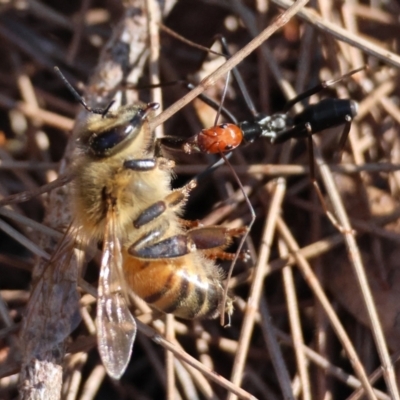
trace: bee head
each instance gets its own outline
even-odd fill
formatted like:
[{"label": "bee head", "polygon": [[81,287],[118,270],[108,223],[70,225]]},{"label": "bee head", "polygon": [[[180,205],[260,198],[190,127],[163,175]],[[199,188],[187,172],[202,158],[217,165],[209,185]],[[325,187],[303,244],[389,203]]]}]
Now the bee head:
[{"label": "bee head", "polygon": [[130,143],[139,135],[148,116],[151,112],[159,108],[159,103],[151,103],[147,104],[139,103],[139,104],[123,106],[114,112],[109,111],[103,115],[95,113],[91,114],[87,120],[85,132],[80,139],[85,148],[87,153],[97,158],[102,158],[111,156],[119,152],[123,148]]}]

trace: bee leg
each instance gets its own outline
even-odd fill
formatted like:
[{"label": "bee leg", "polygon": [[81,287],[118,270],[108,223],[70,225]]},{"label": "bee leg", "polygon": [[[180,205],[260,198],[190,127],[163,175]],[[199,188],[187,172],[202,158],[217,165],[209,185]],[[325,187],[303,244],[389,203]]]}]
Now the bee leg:
[{"label": "bee leg", "polygon": [[187,229],[193,229],[201,227],[203,227],[203,225],[200,220],[187,220],[180,218],[179,217],[179,221],[180,225]]},{"label": "bee leg", "polygon": [[138,258],[151,259],[174,258],[183,256],[196,250],[193,244],[190,240],[187,235],[183,234],[175,235],[161,241],[157,240],[166,232],[163,230],[156,230],[144,236],[128,248],[128,253],[134,257]]},{"label": "bee leg", "polygon": [[[169,227],[168,220],[163,225],[143,236],[129,247],[128,251],[132,256],[140,258],[167,258],[180,257],[197,250],[201,251],[209,258],[216,258],[228,260],[232,260],[235,255],[223,251],[232,241],[232,237],[243,236],[247,231],[246,227],[230,229],[224,227],[216,226],[202,227],[199,221],[189,221],[181,220],[183,225],[190,229],[184,234],[176,235],[161,241],[158,240],[165,234]],[[191,190],[195,187],[196,183],[192,181],[185,186],[172,192],[162,200],[153,204],[142,212],[133,222],[134,227],[138,229],[153,221],[164,213],[169,209],[173,209],[181,206],[186,200]],[[244,260],[248,260],[248,253],[242,252],[239,257]],[[134,160],[137,161],[136,165],[140,167],[140,160]]]},{"label": "bee leg", "polygon": [[169,170],[173,168],[175,164],[172,160],[168,160],[164,158],[160,157],[159,158],[139,159],[133,159],[125,160],[123,166],[126,169],[143,172],[149,171],[153,170],[157,168],[164,170]]},{"label": "bee leg", "polygon": [[190,230],[187,234],[196,245],[197,249],[202,250],[216,248],[224,248],[229,245],[232,241],[232,237],[243,236],[247,231],[247,227],[244,227],[231,229],[221,226],[207,226]]},{"label": "bee leg", "polygon": [[[189,231],[185,234],[181,234],[170,237],[159,242],[159,240],[168,228],[168,224],[164,227],[159,227],[158,231],[153,231],[141,238],[129,247],[128,253],[133,256],[139,258],[151,259],[180,257],[195,251],[199,250],[203,252],[207,258],[213,259],[220,258],[218,259],[232,260],[235,254],[224,252],[223,249],[231,243],[233,237],[241,235],[247,232],[247,228],[242,228],[230,229],[218,226],[204,227],[199,228]],[[244,252],[240,254],[240,258],[244,260],[248,260],[248,254]]]},{"label": "bee leg", "polygon": [[[220,249],[211,249],[207,251],[203,251],[204,256],[209,259],[216,260],[216,259],[221,260],[232,261],[236,258],[236,253],[232,253],[226,252]],[[250,255],[248,251],[241,251],[239,254],[238,259],[246,262],[250,260]]]},{"label": "bee leg", "polygon": [[195,181],[190,181],[188,184],[181,188],[173,191],[168,195],[164,199],[154,203],[142,212],[133,222],[134,227],[138,229],[139,228],[149,223],[160,216],[169,209],[174,209],[183,204],[186,200],[190,192],[196,185]]},{"label": "bee leg", "polygon": [[172,151],[184,151],[185,146],[188,142],[188,138],[172,136],[164,136],[164,137],[156,139],[155,148],[155,156],[158,157],[163,155],[163,149],[166,149]]},{"label": "bee leg", "polygon": [[[230,229],[219,226],[209,226],[190,230],[187,234],[195,246],[197,250],[201,250],[206,257],[213,259],[233,260],[235,257],[235,253],[229,253],[222,250],[231,244],[233,237],[241,236],[247,233],[248,231],[247,227]],[[241,252],[238,257],[242,260],[247,261],[249,257],[248,252]]]}]

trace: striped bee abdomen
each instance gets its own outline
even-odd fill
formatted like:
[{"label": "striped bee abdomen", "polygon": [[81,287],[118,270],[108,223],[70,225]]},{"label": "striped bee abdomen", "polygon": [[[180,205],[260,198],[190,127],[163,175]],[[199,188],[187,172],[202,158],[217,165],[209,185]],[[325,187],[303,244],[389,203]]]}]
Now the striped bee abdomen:
[{"label": "striped bee abdomen", "polygon": [[152,306],[166,313],[171,313],[179,317],[187,319],[200,318],[213,318],[218,315],[223,296],[223,289],[220,283],[219,272],[214,265],[210,268],[211,260],[201,259],[201,263],[205,268],[198,269],[199,259],[193,259],[192,254],[177,258],[142,261],[125,253],[124,258],[124,272],[130,287],[136,294]]}]

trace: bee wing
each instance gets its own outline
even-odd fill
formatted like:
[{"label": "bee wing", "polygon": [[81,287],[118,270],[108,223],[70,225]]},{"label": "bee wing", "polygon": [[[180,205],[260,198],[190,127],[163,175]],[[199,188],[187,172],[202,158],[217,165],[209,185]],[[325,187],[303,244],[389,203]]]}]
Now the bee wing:
[{"label": "bee wing", "polygon": [[79,303],[80,296],[77,290],[77,282],[79,271],[78,260],[74,253],[74,240],[69,229],[59,244],[57,249],[50,260],[43,260],[42,274],[35,284],[29,300],[21,332],[21,342],[25,359],[40,358],[42,354],[61,344],[77,326],[80,322]]},{"label": "bee wing", "polygon": [[132,348],[136,333],[136,323],[128,308],[122,265],[122,254],[120,241],[116,233],[115,218],[115,211],[110,209],[108,212],[104,240],[99,280],[96,323],[97,327],[98,348],[103,363],[109,375],[115,379],[119,379],[124,372],[130,359]]}]

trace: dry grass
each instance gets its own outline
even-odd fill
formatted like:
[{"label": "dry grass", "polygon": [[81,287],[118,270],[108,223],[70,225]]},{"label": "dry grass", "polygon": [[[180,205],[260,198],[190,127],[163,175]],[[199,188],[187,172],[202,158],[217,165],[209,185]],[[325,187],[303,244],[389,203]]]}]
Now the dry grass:
[{"label": "dry grass", "polygon": [[[97,265],[91,261],[82,280],[72,259],[68,271],[46,272],[47,262],[70,219],[68,185],[23,203],[0,208],[0,398],[47,399],[68,399],[117,398],[132,399],[213,399],[243,397],[265,399],[399,399],[396,364],[400,348],[399,310],[400,282],[398,258],[400,169],[399,103],[397,78],[400,5],[395,0],[360,4],[353,1],[321,1],[317,9],[306,8],[260,46],[269,31],[257,36],[265,28],[273,29],[287,21],[275,18],[289,0],[275,0],[270,4],[228,0],[167,2],[172,8],[159,13],[156,0],[118,2],[2,2],[0,10],[0,47],[3,61],[0,67],[0,196],[36,189],[68,171],[77,125],[84,114],[52,70],[58,64],[74,86],[89,82],[82,89],[90,106],[107,104],[121,88],[119,83],[129,70],[132,84],[166,81],[213,74],[188,95],[179,87],[162,88],[165,112],[152,121],[153,128],[163,122],[164,134],[189,136],[214,123],[215,112],[197,100],[179,110],[203,90],[218,100],[223,90],[225,73],[252,50],[245,46],[255,37],[253,52],[238,65],[258,110],[270,114],[282,111],[285,101],[322,80],[335,78],[366,63],[370,68],[311,98],[312,103],[327,95],[355,99],[360,107],[340,162],[334,162],[340,127],[315,135],[317,174],[329,204],[345,233],[337,232],[324,213],[308,177],[306,145],[302,141],[274,147],[262,140],[234,151],[231,161],[258,216],[245,245],[251,253],[251,263],[237,262],[230,284],[237,299],[231,327],[223,330],[216,321],[178,321],[135,305],[139,328],[131,362],[119,383],[108,379],[97,355],[93,318]],[[236,227],[248,224],[251,216],[230,170],[223,166],[194,189],[187,207],[187,218]],[[205,53],[162,32],[158,54],[158,20],[194,42],[209,46],[215,34],[224,33],[235,55],[216,72],[215,62],[203,62]],[[181,186],[215,159],[210,156],[170,154],[177,162],[175,186]],[[250,117],[238,88],[232,83],[225,104],[241,121]],[[160,101],[160,92],[130,91],[127,100]],[[70,335],[76,312],[75,286],[78,280],[82,296],[79,302],[83,323]],[[147,58],[153,59],[149,73]],[[149,29],[152,46],[149,53]]]}]

